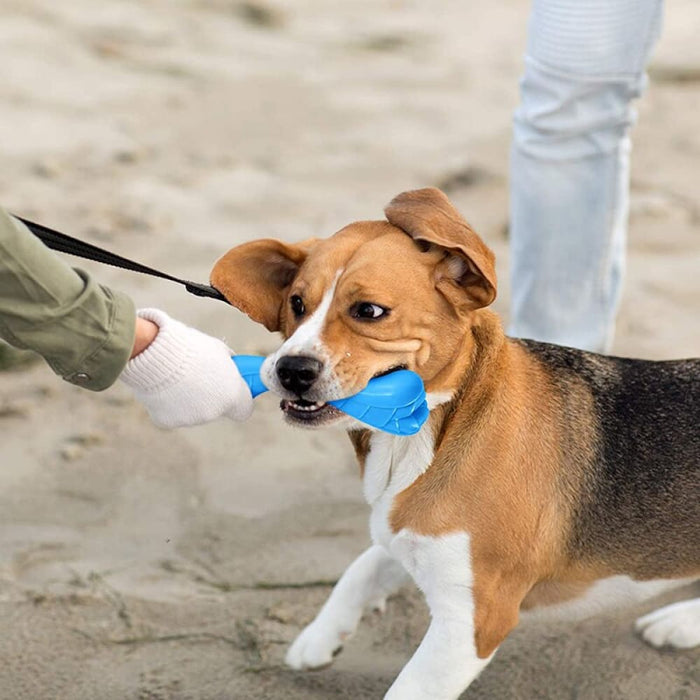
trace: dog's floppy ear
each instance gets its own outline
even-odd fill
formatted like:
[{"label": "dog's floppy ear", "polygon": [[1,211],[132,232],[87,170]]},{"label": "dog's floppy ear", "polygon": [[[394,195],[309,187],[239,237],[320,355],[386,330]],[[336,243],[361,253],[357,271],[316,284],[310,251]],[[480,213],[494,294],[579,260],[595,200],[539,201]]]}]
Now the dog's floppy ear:
[{"label": "dog's floppy ear", "polygon": [[388,204],[384,211],[389,222],[409,234],[412,238],[442,247],[451,254],[441,266],[439,274],[443,277],[438,282],[438,286],[445,295],[460,306],[464,306],[464,295],[459,303],[454,293],[455,284],[466,294],[466,307],[474,310],[491,304],[496,296],[495,256],[454,207],[443,192],[433,187],[401,193]]},{"label": "dog's floppy ear", "polygon": [[282,316],[281,311],[287,289],[296,276],[299,268],[306,258],[315,240],[310,240],[294,245],[271,239],[261,239],[232,248],[215,263],[210,276],[211,284],[224,295],[231,304],[271,331],[281,330]]}]

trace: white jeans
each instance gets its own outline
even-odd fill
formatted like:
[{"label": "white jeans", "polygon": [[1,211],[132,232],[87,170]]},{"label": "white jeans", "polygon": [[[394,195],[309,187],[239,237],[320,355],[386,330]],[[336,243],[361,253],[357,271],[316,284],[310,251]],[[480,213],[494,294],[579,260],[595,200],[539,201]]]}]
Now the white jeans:
[{"label": "white jeans", "polygon": [[511,275],[512,297],[510,334],[603,352],[611,346],[624,269],[628,207],[630,138],[629,132],[635,116],[630,102],[641,94],[645,83],[645,66],[661,28],[663,0],[534,0],[530,21],[525,73],[521,82],[521,103],[515,114],[511,163]]}]

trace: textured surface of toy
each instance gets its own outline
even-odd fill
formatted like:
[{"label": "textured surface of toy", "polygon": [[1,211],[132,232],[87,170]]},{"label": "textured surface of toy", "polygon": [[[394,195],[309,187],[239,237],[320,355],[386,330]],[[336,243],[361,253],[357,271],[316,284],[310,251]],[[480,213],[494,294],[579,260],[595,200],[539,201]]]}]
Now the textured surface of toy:
[{"label": "textured surface of toy", "polygon": [[[373,378],[363,390],[353,396],[327,402],[350,416],[370,426],[392,434],[403,436],[417,433],[428,418],[429,412],[422,380],[416,373],[409,370],[397,370],[388,374]],[[232,357],[242,376],[250,388],[253,398],[269,390],[260,377],[260,370],[265,358],[261,356],[238,355]]]}]

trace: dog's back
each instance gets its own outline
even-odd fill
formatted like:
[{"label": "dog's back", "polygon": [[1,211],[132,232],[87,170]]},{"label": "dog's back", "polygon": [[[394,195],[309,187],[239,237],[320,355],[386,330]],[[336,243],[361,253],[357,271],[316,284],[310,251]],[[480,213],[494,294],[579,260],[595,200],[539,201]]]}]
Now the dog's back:
[{"label": "dog's back", "polygon": [[544,365],[561,398],[563,427],[580,422],[582,410],[593,415],[592,440],[589,463],[572,465],[572,469],[584,469],[582,493],[571,524],[570,543],[572,558],[599,561],[615,571],[627,573],[641,579],[693,575],[700,571],[700,359],[657,362],[604,356],[534,341],[523,340],[518,342]]}]

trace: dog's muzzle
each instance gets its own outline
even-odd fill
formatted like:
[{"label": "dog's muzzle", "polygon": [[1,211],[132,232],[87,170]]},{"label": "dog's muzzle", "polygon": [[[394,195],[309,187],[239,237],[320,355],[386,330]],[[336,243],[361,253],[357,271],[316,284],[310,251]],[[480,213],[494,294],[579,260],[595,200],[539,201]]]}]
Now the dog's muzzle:
[{"label": "dog's muzzle", "polygon": [[275,366],[275,371],[278,379],[283,388],[301,398],[305,393],[309,391],[320,376],[323,366],[319,360],[310,356],[298,355],[300,356],[291,356],[287,355],[279,359]]}]

